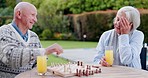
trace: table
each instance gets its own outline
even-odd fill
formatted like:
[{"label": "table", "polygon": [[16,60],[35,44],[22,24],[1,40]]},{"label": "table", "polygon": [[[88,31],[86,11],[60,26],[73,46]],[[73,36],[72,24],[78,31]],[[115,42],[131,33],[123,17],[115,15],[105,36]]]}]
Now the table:
[{"label": "table", "polygon": [[[115,65],[111,67],[102,67],[101,65],[101,68],[102,72],[97,74],[91,75],[87,77],[88,76],[80,76],[83,78],[92,78],[90,77],[95,78],[93,77],[98,78],[148,78],[148,71],[147,71],[140,69],[130,68],[132,67],[118,66]],[[55,78],[62,78],[62,77],[51,74],[53,73],[48,72],[47,71],[46,76],[39,76],[37,75],[37,71],[35,67],[34,69],[33,69],[29,71],[24,72],[17,75],[15,78],[52,78],[50,77]],[[75,77],[71,77],[71,78],[75,78],[78,76],[73,76]]]}]

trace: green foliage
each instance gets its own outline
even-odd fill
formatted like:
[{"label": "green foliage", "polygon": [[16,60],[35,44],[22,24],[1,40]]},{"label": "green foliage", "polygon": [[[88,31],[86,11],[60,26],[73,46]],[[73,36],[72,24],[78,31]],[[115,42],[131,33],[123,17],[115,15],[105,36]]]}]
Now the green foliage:
[{"label": "green foliage", "polygon": [[13,16],[13,9],[11,7],[8,7],[4,8],[0,8],[0,16]]},{"label": "green foliage", "polygon": [[0,26],[4,25],[2,24],[7,24],[11,22],[12,20],[13,13],[13,9],[11,7],[7,7],[5,8],[0,8]]},{"label": "green foliage", "polygon": [[107,13],[92,13],[84,14],[86,13],[79,15],[75,16],[74,14],[73,19],[74,17],[73,21],[75,21],[71,24],[74,24],[75,31],[73,32],[76,33],[78,35],[78,39],[81,40],[83,40],[83,35],[86,34],[87,38],[86,36],[86,40],[94,41],[98,41],[98,40],[103,32],[112,28],[113,24],[112,21],[115,16],[115,13],[111,13],[105,12]]},{"label": "green foliage", "polygon": [[38,10],[38,14],[39,12],[38,16],[39,20],[38,18],[38,25],[43,27],[45,29],[50,29],[51,33],[57,33],[55,32],[60,33],[65,33],[69,32],[68,27],[68,22],[69,24],[67,16],[65,16],[61,13],[63,12],[58,10],[60,4],[61,3],[57,1],[59,0],[51,0],[49,1],[47,0],[40,5],[42,5]]},{"label": "green foliage", "polygon": [[7,24],[11,22],[12,21],[13,13],[13,9],[15,5],[15,1],[13,0],[0,0],[0,26],[4,25],[2,24]]},{"label": "green foliage", "polygon": [[0,8],[2,8],[6,7],[6,0],[0,0]]},{"label": "green foliage", "polygon": [[29,2],[36,6],[37,9],[40,7],[44,0],[23,0],[21,1],[28,2]]},{"label": "green foliage", "polygon": [[17,3],[16,0],[6,0],[6,6],[9,7],[14,8]]},{"label": "green foliage", "polygon": [[0,0],[0,8],[4,8],[9,7],[14,8],[15,4],[16,4],[16,0]]},{"label": "green foliage", "polygon": [[42,35],[41,33],[42,38],[46,40],[50,38],[51,36],[52,38],[52,34],[50,30],[49,29],[45,29],[44,31],[43,29]]},{"label": "green foliage", "polygon": [[64,0],[61,6],[62,7],[58,9],[65,11],[64,12],[64,14],[67,14],[72,13],[76,14],[84,12],[87,12],[101,10],[108,10],[106,9],[116,10],[124,6],[135,6],[137,8],[142,8],[147,9],[148,7],[148,0]]},{"label": "green foliage", "polygon": [[40,26],[38,25],[37,24],[36,22],[32,29],[32,31],[36,32],[36,35],[37,33],[39,37],[42,38],[42,33],[44,29]]},{"label": "green foliage", "polygon": [[147,19],[148,15],[148,14],[141,14],[141,23],[139,28],[138,29],[142,31],[144,34],[144,42],[148,42],[148,23],[147,25],[148,17]]}]

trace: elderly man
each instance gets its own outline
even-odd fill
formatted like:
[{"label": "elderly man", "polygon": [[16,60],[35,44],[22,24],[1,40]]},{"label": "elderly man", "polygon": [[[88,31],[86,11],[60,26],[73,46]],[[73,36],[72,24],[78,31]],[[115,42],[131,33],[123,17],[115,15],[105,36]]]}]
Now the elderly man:
[{"label": "elderly man", "polygon": [[105,53],[105,47],[108,46],[113,46],[113,54],[114,58],[113,65],[119,65],[132,67],[141,69],[140,57],[140,55],[143,43],[144,38],[144,34],[140,31],[136,30],[136,28],[138,28],[140,24],[140,15],[139,11],[135,8],[130,6],[126,6],[124,7],[123,7],[119,10],[118,11],[114,21],[114,29],[104,32],[101,36],[97,46],[96,48],[98,52],[94,59],[94,62],[99,64],[99,63],[103,66],[108,66],[110,65],[106,62],[106,58],[104,57]]},{"label": "elderly man", "polygon": [[37,22],[37,17],[36,19],[37,14],[37,10],[36,10],[35,6],[27,2],[19,2],[14,9],[14,16],[13,20],[11,24],[5,25],[0,27],[0,78],[12,78],[17,74],[31,69],[35,66],[36,62],[36,57],[40,55],[48,55],[54,52],[55,52],[58,54],[62,53],[63,51],[62,47],[60,45],[56,44],[54,44],[46,48],[42,48],[40,41],[38,37],[34,32],[30,30],[35,22]]}]

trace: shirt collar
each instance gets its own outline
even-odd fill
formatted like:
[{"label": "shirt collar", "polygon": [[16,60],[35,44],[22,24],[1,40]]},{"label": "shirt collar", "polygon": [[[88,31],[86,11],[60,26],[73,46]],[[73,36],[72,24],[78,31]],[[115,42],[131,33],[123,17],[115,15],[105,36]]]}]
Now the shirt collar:
[{"label": "shirt collar", "polygon": [[22,33],[14,21],[13,20],[11,24],[15,29],[26,42],[28,39],[28,31],[24,34]]}]

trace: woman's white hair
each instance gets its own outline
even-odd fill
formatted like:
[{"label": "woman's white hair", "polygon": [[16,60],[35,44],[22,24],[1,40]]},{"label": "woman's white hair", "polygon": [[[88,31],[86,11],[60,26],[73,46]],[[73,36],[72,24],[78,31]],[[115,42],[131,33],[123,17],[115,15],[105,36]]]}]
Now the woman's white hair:
[{"label": "woman's white hair", "polygon": [[117,14],[120,14],[121,12],[125,12],[126,16],[129,21],[133,23],[133,27],[131,31],[132,31],[139,27],[140,25],[140,15],[139,11],[135,8],[131,6],[124,6],[126,7],[122,7],[122,8],[118,10]]}]

